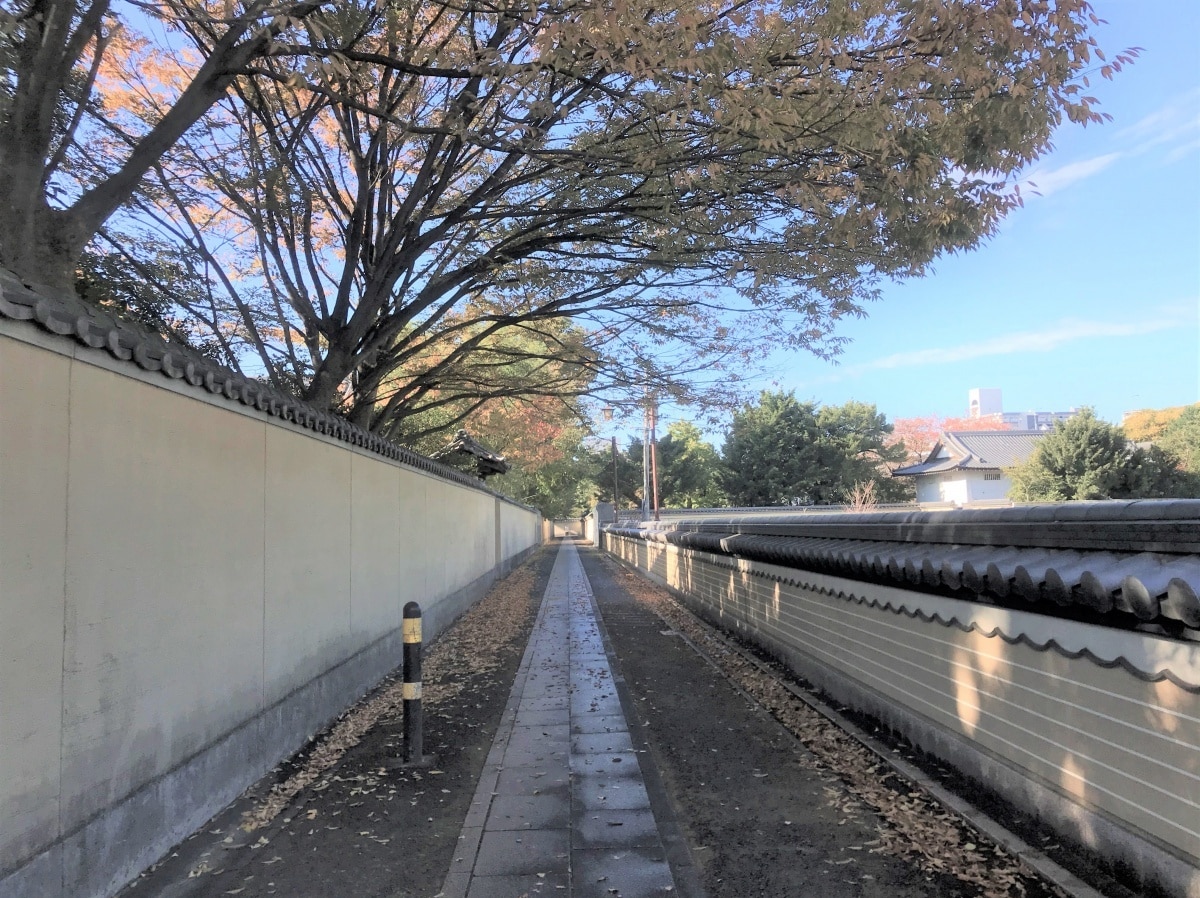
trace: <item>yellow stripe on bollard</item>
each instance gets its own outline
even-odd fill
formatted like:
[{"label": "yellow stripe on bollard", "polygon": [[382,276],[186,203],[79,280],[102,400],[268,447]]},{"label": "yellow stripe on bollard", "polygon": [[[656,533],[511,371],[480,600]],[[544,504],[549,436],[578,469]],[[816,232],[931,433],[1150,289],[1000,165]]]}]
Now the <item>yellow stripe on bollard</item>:
[{"label": "yellow stripe on bollard", "polygon": [[420,617],[412,617],[403,619],[402,630],[402,639],[404,643],[420,643],[422,640],[422,621]]},{"label": "yellow stripe on bollard", "polygon": [[402,700],[406,701],[419,700],[422,698],[422,682],[406,682],[402,684]]}]

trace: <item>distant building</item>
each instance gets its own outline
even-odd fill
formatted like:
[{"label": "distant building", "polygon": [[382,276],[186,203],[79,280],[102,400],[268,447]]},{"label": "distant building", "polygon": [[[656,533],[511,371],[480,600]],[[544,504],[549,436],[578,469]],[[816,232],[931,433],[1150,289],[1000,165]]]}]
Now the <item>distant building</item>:
[{"label": "distant building", "polygon": [[952,503],[960,506],[1006,500],[1011,483],[1002,470],[1027,460],[1045,432],[1037,430],[1008,430],[1004,431],[966,431],[944,432],[922,463],[893,470],[892,476],[914,476],[916,484],[916,499],[918,503]]},{"label": "distant building", "polygon": [[989,417],[1003,413],[1002,390],[994,388],[974,388],[969,391],[969,406],[968,417],[975,419]]},{"label": "distant building", "polygon": [[1050,431],[1056,421],[1065,421],[1078,414],[1078,409],[1074,408],[1065,412],[1031,411],[1025,412],[1003,412],[1002,390],[994,388],[974,388],[969,391],[968,417],[973,419],[990,420],[1017,430],[1030,431]]}]

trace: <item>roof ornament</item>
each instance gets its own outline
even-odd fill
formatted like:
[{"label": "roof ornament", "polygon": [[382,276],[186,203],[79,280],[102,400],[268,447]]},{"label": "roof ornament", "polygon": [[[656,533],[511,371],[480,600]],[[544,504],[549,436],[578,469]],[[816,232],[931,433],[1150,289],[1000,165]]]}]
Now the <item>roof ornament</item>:
[{"label": "roof ornament", "polygon": [[492,475],[507,473],[510,467],[504,456],[492,451],[470,436],[465,429],[459,429],[454,439],[448,445],[434,453],[431,458],[443,461],[474,462],[477,476],[483,480]]}]

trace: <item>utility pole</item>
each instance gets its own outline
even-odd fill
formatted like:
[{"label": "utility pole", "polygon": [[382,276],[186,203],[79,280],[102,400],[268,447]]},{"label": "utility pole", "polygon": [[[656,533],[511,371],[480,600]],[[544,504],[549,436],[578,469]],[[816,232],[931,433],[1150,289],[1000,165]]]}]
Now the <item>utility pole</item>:
[{"label": "utility pole", "polygon": [[656,434],[657,412],[656,403],[652,397],[648,397],[646,414],[647,430],[647,437],[646,446],[649,451],[649,468],[647,472],[652,489],[647,489],[647,494],[652,497],[652,508],[655,522],[660,521],[659,496],[656,451]]},{"label": "utility pole", "polygon": [[643,493],[641,518],[644,522],[649,519],[651,506],[650,491],[650,414],[648,403],[643,416],[643,457],[642,461],[643,475],[642,489]]}]

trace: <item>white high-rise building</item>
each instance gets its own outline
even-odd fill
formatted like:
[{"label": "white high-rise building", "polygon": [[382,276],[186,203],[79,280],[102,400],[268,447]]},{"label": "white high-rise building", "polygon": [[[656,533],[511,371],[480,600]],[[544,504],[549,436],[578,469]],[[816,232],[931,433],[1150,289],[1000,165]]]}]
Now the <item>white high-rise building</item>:
[{"label": "white high-rise building", "polygon": [[973,418],[981,418],[1002,413],[1003,408],[1002,399],[1002,391],[997,388],[974,388],[969,391],[969,408],[968,417]]}]

